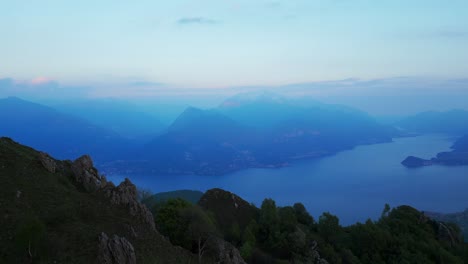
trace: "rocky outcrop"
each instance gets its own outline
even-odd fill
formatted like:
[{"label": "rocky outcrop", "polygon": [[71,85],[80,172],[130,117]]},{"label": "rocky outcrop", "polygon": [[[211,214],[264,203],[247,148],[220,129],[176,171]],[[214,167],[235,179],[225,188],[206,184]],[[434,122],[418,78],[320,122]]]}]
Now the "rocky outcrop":
[{"label": "rocky outcrop", "polygon": [[466,209],[462,212],[452,213],[447,214],[431,212],[425,212],[429,217],[437,221],[441,222],[450,223],[454,223],[458,225],[461,229],[465,242],[468,242],[468,209]]},{"label": "rocky outcrop", "polygon": [[445,224],[446,223],[439,222],[438,231],[438,239],[442,241],[446,241],[449,242],[452,247],[455,245],[460,243],[460,238],[458,234],[450,227]]},{"label": "rocky outcrop", "polygon": [[57,164],[53,158],[46,153],[44,152],[39,152],[39,159],[44,168],[48,171],[52,173],[55,173],[57,169]]},{"label": "rocky outcrop", "polygon": [[124,238],[119,236],[115,235],[110,239],[104,232],[99,235],[99,243],[98,256],[97,263],[104,264],[136,264],[136,257],[134,248],[130,242]]},{"label": "rocky outcrop", "polygon": [[239,250],[231,244],[221,239],[217,238],[215,241],[216,249],[216,263],[229,264],[246,264],[246,263],[241,256]]},{"label": "rocky outcrop", "polygon": [[328,261],[322,258],[321,257],[318,251],[318,243],[315,241],[313,241],[312,246],[310,251],[310,255],[312,263],[317,264],[328,264]]},{"label": "rocky outcrop", "polygon": [[83,186],[87,192],[93,192],[99,190],[107,185],[107,181],[105,177],[99,175],[97,170],[94,166],[91,157],[88,155],[84,155],[72,162],[72,169],[75,180]]},{"label": "rocky outcrop", "polygon": [[99,175],[97,169],[94,167],[92,159],[88,155],[84,155],[73,162],[72,169],[75,180],[83,186],[87,192],[102,191],[109,199],[112,204],[127,207],[130,214],[142,222],[148,225],[153,230],[155,230],[155,223],[152,215],[145,205],[141,204],[137,199],[137,187],[127,178],[120,184],[116,187],[112,182],[108,182],[104,176]]},{"label": "rocky outcrop", "polygon": [[155,230],[155,226],[154,219],[151,213],[146,206],[140,203],[137,199],[137,187],[127,178],[116,187],[110,186],[106,187],[102,190],[109,199],[112,204],[124,206],[128,208],[130,214],[145,223],[151,227],[151,229]]}]

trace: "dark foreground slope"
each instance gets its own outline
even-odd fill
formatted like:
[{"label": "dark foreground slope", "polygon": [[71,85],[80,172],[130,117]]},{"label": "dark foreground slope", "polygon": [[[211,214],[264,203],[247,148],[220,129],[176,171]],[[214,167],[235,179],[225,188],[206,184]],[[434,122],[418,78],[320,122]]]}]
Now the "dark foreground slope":
[{"label": "dark foreground slope", "polygon": [[188,263],[192,257],[191,253],[178,247],[173,246],[161,236],[155,228],[152,216],[146,208],[136,201],[136,187],[127,180],[116,187],[98,174],[89,157],[85,156],[74,162],[56,160],[43,153],[18,144],[7,138],[0,138],[0,263],[133,263],[133,259],[140,263]]}]

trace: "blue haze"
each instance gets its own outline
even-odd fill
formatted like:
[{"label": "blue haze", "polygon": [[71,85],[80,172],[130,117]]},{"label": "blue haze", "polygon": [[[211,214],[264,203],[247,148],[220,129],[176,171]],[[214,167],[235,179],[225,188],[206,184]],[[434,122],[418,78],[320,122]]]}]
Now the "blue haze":
[{"label": "blue haze", "polygon": [[[393,143],[388,143],[362,146],[325,158],[296,162],[293,166],[280,169],[249,169],[222,176],[136,176],[131,178],[138,186],[160,192],[181,189],[205,190],[217,187],[231,191],[259,206],[264,198],[272,197],[280,206],[291,205],[296,202],[302,202],[316,219],[325,210],[338,215],[342,224],[351,224],[359,221],[363,222],[370,217],[374,219],[378,218],[385,203],[395,206],[406,204],[425,211],[451,212],[460,211],[468,207],[468,193],[465,189],[468,185],[468,166],[452,167],[436,166],[413,169],[407,169],[399,163],[409,154],[427,158],[433,157],[436,153],[449,149],[454,139],[441,135],[429,135],[424,136],[395,139]],[[124,178],[120,176],[111,176],[110,179],[119,182]]]}]

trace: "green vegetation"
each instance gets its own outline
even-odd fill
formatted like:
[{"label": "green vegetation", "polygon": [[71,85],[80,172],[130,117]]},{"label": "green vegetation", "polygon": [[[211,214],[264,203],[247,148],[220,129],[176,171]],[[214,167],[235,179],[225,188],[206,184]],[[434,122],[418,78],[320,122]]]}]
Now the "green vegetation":
[{"label": "green vegetation", "polygon": [[180,190],[167,192],[163,192],[150,195],[148,195],[149,191],[145,190],[141,190],[140,192],[142,196],[141,202],[149,208],[153,208],[156,204],[161,204],[170,199],[179,198],[183,199],[193,204],[197,203],[203,195],[203,192],[199,191],[191,190]]},{"label": "green vegetation", "polygon": [[[160,230],[175,243],[196,252],[194,244],[179,238],[195,237],[186,235],[190,222],[183,213],[189,208],[195,209],[210,221],[205,221],[204,226],[211,226],[212,219],[222,219],[215,222],[217,231],[211,230],[211,235],[217,235],[237,246],[243,258],[249,263],[319,263],[323,258],[330,263],[361,263],[365,264],[386,263],[468,263],[468,246],[462,242],[459,227],[434,221],[415,209],[408,206],[393,208],[386,204],[378,221],[371,220],[346,227],[341,226],[337,217],[327,212],[323,213],[317,221],[309,214],[301,203],[297,203],[292,206],[278,207],[273,199],[265,199],[260,208],[255,208],[252,204],[239,210],[240,198],[231,193],[217,189],[206,191],[206,193],[199,201],[200,206],[194,205],[181,199],[167,200],[163,207],[155,207],[156,223]],[[240,219],[252,212],[248,225],[241,224],[230,217],[237,214]],[[234,200],[238,206],[230,207]]]},{"label": "green vegetation", "polygon": [[202,258],[205,253],[211,249],[214,249],[212,244],[213,238],[218,237],[214,219],[197,205],[194,205],[180,198],[175,198],[154,206],[153,210],[155,217],[155,221],[158,229],[163,234],[169,236],[171,242],[175,245],[181,246],[197,254],[199,263],[202,263]]},{"label": "green vegetation", "polygon": [[128,213],[128,209],[123,206],[112,205],[102,192],[87,192],[73,179],[69,161],[56,161],[58,170],[54,173],[47,171],[41,163],[38,152],[30,148],[18,144],[7,138],[0,138],[0,227],[0,263],[69,263],[95,263],[98,253],[98,236],[102,231],[110,235],[114,234],[126,238],[134,246],[138,263],[187,263],[192,256],[190,253],[174,247],[156,232],[152,232],[133,216]]}]

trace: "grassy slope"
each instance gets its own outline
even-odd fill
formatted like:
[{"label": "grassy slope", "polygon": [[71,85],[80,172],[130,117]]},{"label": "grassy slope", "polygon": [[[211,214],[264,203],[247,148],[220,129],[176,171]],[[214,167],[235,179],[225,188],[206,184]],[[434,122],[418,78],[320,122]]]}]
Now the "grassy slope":
[{"label": "grassy slope", "polygon": [[11,263],[21,263],[27,260],[27,249],[17,243],[19,231],[29,219],[37,219],[45,226],[45,237],[34,251],[37,251],[35,259],[40,262],[77,263],[92,263],[96,260],[98,245],[98,234],[104,232],[110,235],[116,234],[127,238],[135,247],[138,263],[188,263],[191,255],[182,249],[174,247],[156,232],[139,232],[136,238],[131,235],[131,226],[135,229],[146,229],[137,224],[136,220],[129,215],[126,208],[111,206],[102,193],[85,193],[80,186],[75,185],[71,175],[69,162],[57,162],[63,166],[63,170],[56,173],[49,173],[42,165],[35,150],[18,144],[6,138],[0,138],[0,227],[0,262]]}]

